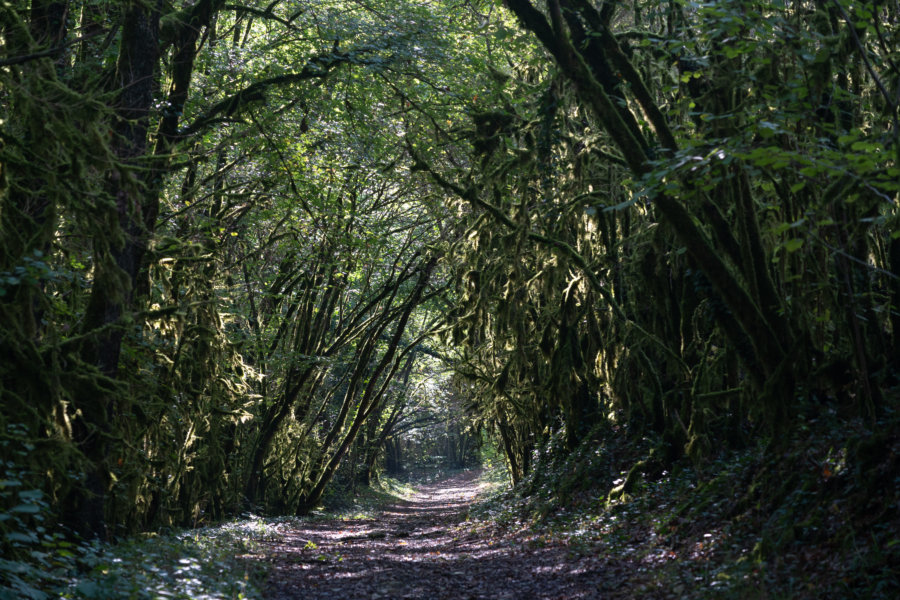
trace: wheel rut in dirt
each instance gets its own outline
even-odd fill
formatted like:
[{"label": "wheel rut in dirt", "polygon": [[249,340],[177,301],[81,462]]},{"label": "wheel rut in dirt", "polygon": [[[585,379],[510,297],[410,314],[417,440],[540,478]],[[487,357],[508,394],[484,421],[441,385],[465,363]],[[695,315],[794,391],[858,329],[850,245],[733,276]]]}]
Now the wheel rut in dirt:
[{"label": "wheel rut in dirt", "polygon": [[604,591],[606,577],[599,576],[605,569],[606,559],[594,557],[573,558],[564,546],[532,548],[520,543],[513,537],[494,537],[462,527],[468,507],[478,492],[479,484],[476,472],[466,472],[420,488],[412,499],[388,507],[375,519],[313,521],[298,524],[284,531],[279,541],[266,543],[262,549],[271,565],[265,596],[268,600],[309,599],[348,600],[413,599],[444,600],[518,599],[523,598],[562,599],[609,597]]}]

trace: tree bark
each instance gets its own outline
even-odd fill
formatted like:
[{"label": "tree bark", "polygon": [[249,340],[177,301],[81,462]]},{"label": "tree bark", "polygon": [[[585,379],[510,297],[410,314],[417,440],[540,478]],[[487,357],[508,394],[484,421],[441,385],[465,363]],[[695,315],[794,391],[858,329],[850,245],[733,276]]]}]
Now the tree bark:
[{"label": "tree bark", "polygon": [[116,119],[112,149],[122,166],[107,179],[107,191],[115,209],[106,215],[106,223],[110,230],[108,239],[95,240],[95,277],[82,329],[90,338],[83,348],[83,360],[96,368],[104,384],[83,389],[73,402],[76,415],[72,422],[74,441],[91,464],[83,488],[76,491],[68,504],[70,512],[65,520],[79,532],[90,537],[108,537],[103,508],[110,482],[108,461],[112,445],[112,423],[121,407],[117,406],[117,395],[112,385],[116,378],[123,337],[134,310],[134,291],[141,262],[147,249],[158,209],[158,196],[145,191],[139,168],[146,165],[148,122],[156,79],[161,1],[150,3],[130,2],[124,12],[124,20],[115,78],[117,90]]},{"label": "tree bark", "polygon": [[[709,280],[715,292],[730,310],[722,312],[721,319],[733,320],[739,326],[739,339],[730,340],[736,345],[744,344],[747,339],[752,346],[753,361],[746,366],[761,390],[771,378],[786,378],[784,367],[790,342],[790,332],[781,330],[779,321],[771,318],[775,308],[760,307],[752,298],[710,242],[687,209],[675,198],[661,191],[652,199],[663,221],[669,225],[680,243],[686,247],[688,253]],[[582,55],[573,46],[564,30],[558,0],[551,0],[550,7],[552,25],[528,0],[507,0],[507,5],[527,29],[533,32],[552,55],[563,72],[572,82],[580,98],[591,107],[625,158],[629,168],[635,176],[641,177],[651,171],[651,162],[646,150],[646,146],[628,125]],[[723,327],[729,337],[734,337],[738,331],[733,327]],[[783,387],[777,384],[768,388],[773,393]]]},{"label": "tree bark", "polygon": [[356,437],[360,429],[372,412],[398,369],[402,354],[395,360],[402,336],[412,313],[423,297],[425,288],[438,260],[433,256],[421,268],[417,282],[410,294],[397,321],[394,333],[382,358],[371,374],[359,403],[357,414],[339,447],[324,465],[316,483],[310,492],[302,498],[297,512],[303,514],[316,507],[337,469]]}]

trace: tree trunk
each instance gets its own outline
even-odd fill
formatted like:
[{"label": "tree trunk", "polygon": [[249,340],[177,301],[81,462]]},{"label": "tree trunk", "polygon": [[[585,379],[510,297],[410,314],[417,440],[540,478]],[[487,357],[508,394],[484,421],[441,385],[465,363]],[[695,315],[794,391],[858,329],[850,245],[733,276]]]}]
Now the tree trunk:
[{"label": "tree trunk", "polygon": [[402,354],[397,360],[394,359],[407,324],[412,312],[422,299],[426,285],[437,262],[436,258],[432,257],[422,266],[415,287],[408,298],[397,321],[394,333],[382,358],[372,373],[360,400],[357,414],[339,447],[324,465],[313,489],[302,499],[298,510],[301,514],[315,508],[346,453],[355,439],[360,429],[374,409],[397,371]]},{"label": "tree trunk", "polygon": [[158,196],[146,191],[138,173],[142,162],[146,159],[148,119],[151,110],[158,56],[160,3],[134,2],[126,7],[115,80],[119,93],[116,104],[116,123],[112,148],[122,167],[108,177],[107,190],[114,202],[114,211],[104,216],[110,230],[108,238],[95,240],[95,277],[82,329],[90,338],[83,348],[83,360],[95,367],[102,378],[99,384],[82,390],[73,403],[76,415],[72,422],[74,441],[91,464],[83,489],[77,490],[67,504],[70,510],[65,520],[75,529],[86,536],[107,537],[104,510],[107,490],[110,484],[108,460],[115,460],[111,440],[112,422],[121,411],[113,385],[117,375],[122,341],[135,309],[133,292],[143,257],[148,247],[158,209]]}]

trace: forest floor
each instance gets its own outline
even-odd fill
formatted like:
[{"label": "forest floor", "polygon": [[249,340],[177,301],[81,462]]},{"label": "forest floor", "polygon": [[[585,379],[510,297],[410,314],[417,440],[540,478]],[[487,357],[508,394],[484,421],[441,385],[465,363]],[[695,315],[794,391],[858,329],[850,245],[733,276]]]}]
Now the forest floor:
[{"label": "forest floor", "polygon": [[645,600],[894,600],[900,596],[900,434],[835,454],[827,448],[848,446],[838,440],[798,453],[764,454],[748,451],[706,465],[701,475],[685,462],[634,484],[631,494],[613,494],[628,473],[606,459],[615,454],[596,449],[537,464],[532,477],[513,488],[501,482],[503,471],[423,472],[424,481],[414,487],[386,477],[376,486],[333,495],[323,509],[306,516],[263,517],[251,514],[206,527],[133,536],[116,544],[52,542],[30,562],[0,559],[0,600],[34,599],[224,600],[229,598],[266,599],[404,600],[558,599]]},{"label": "forest floor", "polygon": [[296,598],[360,600],[389,599],[465,600],[534,598],[545,599],[608,598],[621,579],[623,561],[595,555],[576,555],[563,542],[537,546],[514,534],[480,531],[467,521],[467,509],[484,485],[476,471],[461,472],[435,483],[419,486],[414,497],[386,507],[377,518],[338,519],[298,522],[280,531],[279,540],[260,543],[257,558],[269,563],[269,575],[263,590],[268,600],[287,600]]},{"label": "forest floor", "polygon": [[[748,473],[761,472],[749,462],[734,459],[718,466],[717,476],[700,485],[687,468],[644,484],[637,495],[613,503],[606,499],[607,488],[589,483],[596,476],[584,473],[577,479],[586,489],[560,495],[560,486],[541,486],[526,499],[504,485],[493,489],[480,471],[461,472],[416,487],[416,492],[356,515],[282,520],[241,559],[263,578],[259,587],[265,600],[318,599],[366,600],[623,599],[679,600],[685,598],[746,599],[895,599],[900,586],[895,566],[900,542],[897,537],[896,494],[861,494],[849,473],[818,475],[821,490],[816,491],[807,483],[790,485],[799,490],[765,509],[760,501],[739,509]],[[890,477],[878,466],[879,480],[889,483]],[[557,490],[540,502],[545,487]]]}]

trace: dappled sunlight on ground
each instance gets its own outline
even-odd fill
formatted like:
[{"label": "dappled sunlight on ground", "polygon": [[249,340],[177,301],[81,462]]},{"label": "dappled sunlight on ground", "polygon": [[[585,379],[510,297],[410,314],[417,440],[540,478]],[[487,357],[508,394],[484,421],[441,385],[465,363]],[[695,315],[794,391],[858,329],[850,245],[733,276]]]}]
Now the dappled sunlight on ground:
[{"label": "dappled sunlight on ground", "polygon": [[465,526],[465,511],[478,492],[477,473],[467,472],[444,481],[422,487],[412,499],[386,508],[378,519],[295,522],[283,525],[281,540],[264,544],[255,558],[273,563],[266,596],[272,600],[303,599],[463,599],[516,599],[520,598],[573,599],[606,597],[605,589],[615,580],[611,576],[624,565],[613,566],[613,559],[595,556],[575,556],[562,545],[551,545],[541,548],[532,547],[513,537],[496,537]]}]

